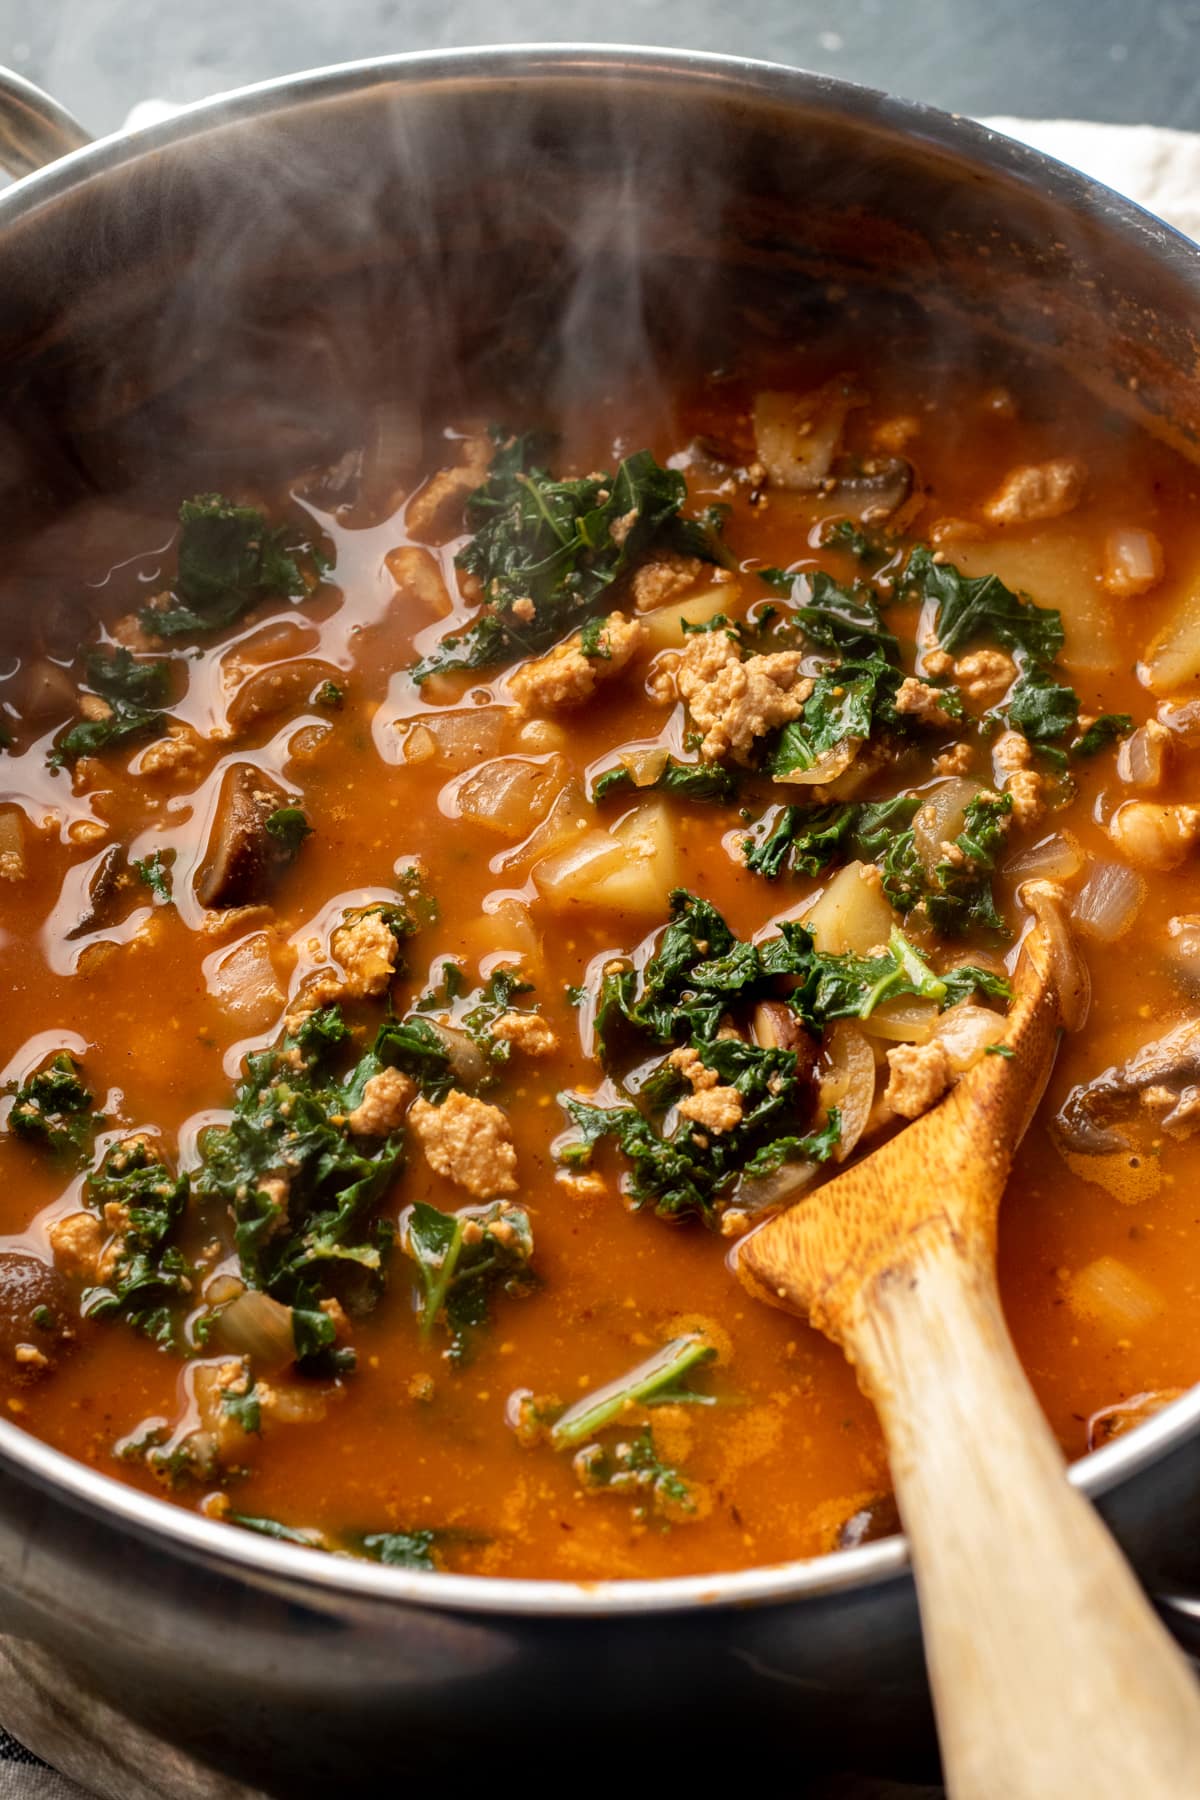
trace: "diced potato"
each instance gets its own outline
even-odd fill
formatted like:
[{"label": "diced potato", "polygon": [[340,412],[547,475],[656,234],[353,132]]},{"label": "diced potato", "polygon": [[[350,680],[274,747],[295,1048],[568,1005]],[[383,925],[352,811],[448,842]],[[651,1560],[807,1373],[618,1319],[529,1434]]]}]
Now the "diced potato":
[{"label": "diced potato", "polygon": [[705,624],[729,608],[739,591],[735,583],[727,583],[710,588],[677,602],[659,607],[639,616],[646,632],[645,647],[651,653],[669,649],[680,650],[686,641],[683,630],[684,623],[694,626]]},{"label": "diced potato", "polygon": [[866,955],[886,945],[897,918],[883,893],[873,866],[853,861],[837,873],[804,915],[802,920],[813,935],[817,949],[823,953]]},{"label": "diced potato", "polygon": [[610,832],[587,831],[565,849],[535,865],[532,876],[542,898],[557,910],[585,907],[653,917],[666,911],[668,892],[679,882],[671,812],[660,800],[646,802],[625,816]]},{"label": "diced potato", "polygon": [[485,762],[457,783],[455,798],[460,816],[512,840],[527,835],[545,817],[556,791],[562,788],[565,770],[562,759],[557,757],[541,762],[510,756]]},{"label": "diced potato", "polygon": [[1196,592],[1182,602],[1165,628],[1151,646],[1139,669],[1139,677],[1156,695],[1165,696],[1180,693],[1200,678],[1200,592]]},{"label": "diced potato", "polygon": [[1093,542],[1071,526],[1045,525],[1026,534],[953,543],[952,560],[967,576],[994,573],[1009,587],[1046,607],[1057,608],[1062,614],[1065,636],[1064,660],[1075,669],[1108,673],[1115,667],[1118,653],[1113,602],[1103,587],[1100,560]]},{"label": "diced potato", "polygon": [[230,947],[217,952],[205,959],[204,970],[208,991],[222,1008],[236,1028],[248,1032],[264,1031],[277,1019],[287,999],[277,979],[271,956],[269,939],[264,932],[256,932]]}]

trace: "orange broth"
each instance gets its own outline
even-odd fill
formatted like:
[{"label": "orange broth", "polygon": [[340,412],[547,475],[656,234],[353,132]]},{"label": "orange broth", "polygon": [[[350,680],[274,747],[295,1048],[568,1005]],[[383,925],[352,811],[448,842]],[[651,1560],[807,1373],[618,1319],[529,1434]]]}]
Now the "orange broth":
[{"label": "orange broth", "polygon": [[[379,1305],[352,1323],[357,1369],[337,1377],[271,1372],[276,1388],[320,1395],[319,1416],[264,1426],[216,1476],[167,1481],[115,1452],[146,1420],[188,1417],[187,1363],[116,1320],[72,1321],[73,1340],[44,1375],[8,1368],[3,1401],[14,1421],[75,1458],[185,1506],[263,1518],[329,1535],[434,1529],[440,1566],[485,1574],[580,1579],[671,1576],[771,1563],[830,1550],[846,1520],[887,1493],[887,1466],[874,1416],[838,1352],[798,1320],[751,1303],[728,1266],[731,1239],[693,1219],[671,1222],[622,1199],[620,1156],[597,1151],[603,1192],[573,1190],[551,1150],[567,1126],[556,1096],[600,1081],[583,1014],[564,991],[640,945],[666,918],[665,885],[658,915],[547,903],[514,836],[463,817],[455,801],[464,774],[433,757],[405,761],[406,734],[432,713],[509,705],[504,667],[413,686],[406,668],[476,609],[460,597],[454,561],[462,531],[431,547],[457,611],[447,622],[397,592],[384,556],[406,542],[404,491],[382,516],[324,501],[299,470],[291,490],[244,497],[320,530],[334,563],[311,600],[264,602],[177,664],[170,714],[197,734],[191,766],[143,776],[141,740],[51,772],[46,752],[75,711],[63,703],[34,718],[24,682],[43,650],[21,586],[40,554],[30,542],[3,583],[13,749],[0,760],[0,800],[23,818],[25,875],[0,883],[4,1080],[23,1081],[57,1048],[73,1053],[105,1114],[100,1145],[152,1126],[172,1162],[194,1168],[200,1132],[229,1106],[245,1052],[277,1042],[287,998],[301,992],[343,913],[394,894],[398,870],[419,858],[440,916],[409,940],[391,998],[400,1014],[457,958],[471,983],[518,958],[560,1046],[548,1059],[512,1055],[483,1096],[508,1116],[535,1243],[533,1292],[498,1296],[464,1366],[449,1362],[443,1333],[421,1339],[414,1268],[397,1249]],[[1062,670],[1088,714],[1122,710],[1142,724],[1161,702],[1137,677],[1138,659],[1185,598],[1200,560],[1195,470],[1056,374],[1016,366],[988,384],[952,370],[878,364],[842,345],[823,362],[798,357],[700,379],[651,409],[622,394],[578,424],[552,457],[556,474],[583,474],[644,446],[686,472],[689,512],[721,502],[735,568],[724,610],[735,620],[772,597],[755,568],[825,569],[847,584],[862,572],[853,554],[821,543],[836,502],[739,478],[696,442],[749,446],[751,397],[764,385],[803,394],[850,366],[863,401],[847,414],[844,448],[871,455],[882,422],[908,418],[916,486],[903,529],[925,542],[937,520],[970,522],[945,553],[975,573],[989,567],[1068,616]],[[1129,1175],[1067,1162],[1048,1125],[1071,1088],[1124,1057],[1190,1003],[1163,949],[1168,919],[1200,910],[1196,859],[1148,877],[1138,916],[1116,945],[1081,943],[1094,986],[1087,1028],[1064,1043],[1050,1090],[1019,1157],[1003,1211],[1000,1259],[1005,1306],[1019,1350],[1067,1454],[1084,1452],[1090,1415],[1133,1396],[1186,1386],[1200,1374],[1195,1145],[1158,1132]],[[719,1404],[646,1412],[659,1451],[704,1498],[694,1517],[668,1524],[618,1492],[587,1492],[569,1455],[517,1441],[508,1397],[522,1388],[570,1405],[690,1329],[707,1335],[720,1360],[697,1381]],[[193,886],[224,771],[251,760],[302,803],[313,830],[257,915],[207,933]],[[171,580],[173,507],[131,502],[66,521],[74,582],[107,628]],[[834,872],[764,882],[728,854],[741,829],[735,804],[670,803],[678,883],[712,900],[742,937],[820,892]],[[645,655],[529,749],[529,717],[507,711],[482,754],[541,757],[558,785],[663,730],[669,709],[647,693]],[[8,1247],[51,1259],[49,1226],[82,1206],[83,1177],[6,1131],[0,1134],[0,1225]],[[345,690],[340,710],[324,711],[302,695],[239,730],[229,726],[219,663],[236,649],[248,666],[316,660]],[[1067,516],[1027,526],[989,526],[980,509],[1013,467],[1064,455],[1086,462],[1084,498]],[[1122,794],[1112,748],[1072,766],[1075,796],[1010,850],[1068,829],[1085,859],[1069,890],[1115,853],[1103,823]],[[76,934],[88,869],[115,843],[133,859],[174,850],[172,905],[126,882],[116,911]],[[1096,575],[1116,527],[1151,530],[1165,548],[1164,578],[1137,598],[1111,598]],[[1155,1298],[1135,1326],[1072,1304],[1072,1277],[1104,1256],[1120,1260]],[[391,1219],[419,1199],[449,1212],[471,1201],[409,1145],[406,1167],[380,1203]],[[229,1002],[217,964],[248,937],[266,954],[275,987]],[[1156,799],[1183,801],[1195,782],[1182,744]],[[910,664],[918,609],[897,601],[885,614]],[[1097,621],[1110,657],[1074,653]],[[637,795],[600,803],[601,825],[629,813]],[[1047,574],[1039,587],[1018,572],[1029,545]],[[382,1001],[346,1010],[367,1037]],[[1000,874],[996,893],[1017,926],[1013,881]],[[184,1224],[194,1254],[214,1227]],[[455,453],[433,439],[426,474]]]}]

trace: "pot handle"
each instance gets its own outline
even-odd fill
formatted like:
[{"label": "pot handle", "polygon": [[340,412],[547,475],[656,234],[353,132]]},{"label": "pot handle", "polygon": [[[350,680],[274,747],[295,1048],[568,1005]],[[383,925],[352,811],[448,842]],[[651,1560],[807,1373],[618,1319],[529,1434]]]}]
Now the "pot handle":
[{"label": "pot handle", "polygon": [[0,171],[16,180],[36,171],[70,152],[88,145],[93,140],[74,117],[47,94],[15,72],[0,66]]}]

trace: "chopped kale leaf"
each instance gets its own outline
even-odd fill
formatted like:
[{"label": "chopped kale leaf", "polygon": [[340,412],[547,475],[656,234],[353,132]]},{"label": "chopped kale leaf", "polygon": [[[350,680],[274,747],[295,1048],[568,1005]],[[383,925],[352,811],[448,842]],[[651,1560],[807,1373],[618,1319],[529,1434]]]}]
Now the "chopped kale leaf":
[{"label": "chopped kale leaf", "polygon": [[222,496],[209,493],[184,502],[181,508],[177,577],[165,605],[150,604],[138,615],[145,630],[158,637],[196,636],[228,626],[259,601],[269,598],[292,599],[306,597],[327,566],[320,550],[291,527],[270,528],[264,515],[254,507],[238,506]]},{"label": "chopped kale leaf", "polygon": [[1027,667],[1021,673],[1013,688],[1006,710],[1010,725],[1020,730],[1031,742],[1046,743],[1061,739],[1075,728],[1079,709],[1078,697],[1072,688],[1057,682],[1052,675],[1042,669]]},{"label": "chopped kale leaf", "polygon": [[362,1539],[362,1551],[367,1557],[386,1566],[435,1572],[438,1566],[433,1553],[439,1535],[430,1529],[370,1534]]},{"label": "chopped kale leaf", "polygon": [[8,1090],[16,1096],[7,1121],[11,1131],[64,1160],[86,1162],[97,1123],[92,1096],[81,1076],[77,1064],[68,1052],[60,1051],[40,1070],[19,1086],[11,1085]]},{"label": "chopped kale leaf", "polygon": [[134,860],[131,865],[137,876],[152,892],[156,900],[163,903],[169,902],[172,897],[171,866],[174,856],[174,852],[167,852],[166,857],[156,849],[148,858]]},{"label": "chopped kale leaf", "polygon": [[528,1292],[533,1282],[529,1268],[534,1243],[527,1213],[518,1207],[499,1201],[446,1214],[422,1201],[414,1204],[407,1215],[401,1242],[403,1250],[417,1265],[422,1286],[421,1335],[428,1341],[440,1320],[449,1334],[448,1359],[459,1365],[469,1358],[474,1335],[489,1323],[491,1298],[498,1290],[515,1297]]},{"label": "chopped kale leaf", "polygon": [[474,535],[457,557],[458,565],[480,581],[485,596],[483,613],[465,632],[449,636],[411,671],[419,683],[438,670],[495,666],[550,646],[571,628],[583,624],[606,597],[611,586],[678,518],[687,493],[683,475],[660,466],[648,450],[626,459],[614,475],[592,475],[574,480],[555,480],[538,461],[545,444],[535,437],[496,435],[497,445],[487,480],[467,501],[466,520]]},{"label": "chopped kale leaf", "polygon": [[173,1241],[187,1206],[190,1185],[186,1174],[173,1175],[150,1140],[138,1135],[112,1146],[84,1186],[84,1202],[108,1221],[120,1220],[115,1230],[115,1260],[100,1282],[83,1290],[82,1311],[86,1318],[120,1318],[163,1347],[182,1347],[181,1316],[194,1291],[194,1273],[179,1247]]},{"label": "chopped kale leaf", "polygon": [[360,1312],[377,1298],[393,1233],[389,1221],[375,1217],[376,1206],[402,1164],[402,1133],[398,1129],[381,1138],[358,1138],[347,1129],[347,1118],[361,1102],[367,1079],[389,1066],[405,1068],[445,1058],[445,1051],[422,1021],[384,1021],[372,1045],[340,1081],[336,1069],[349,1035],[337,1007],[324,1007],[276,1048],[250,1054],[229,1124],[211,1127],[202,1135],[195,1191],[200,1200],[227,1208],[235,1220],[235,1243],[245,1281],[304,1313],[316,1312],[318,1299],[338,1297]]},{"label": "chopped kale leaf", "polygon": [[1108,713],[1095,718],[1070,747],[1075,756],[1092,756],[1133,731],[1134,723],[1131,715],[1120,713]]},{"label": "chopped kale leaf", "polygon": [[80,719],[61,736],[51,759],[56,764],[95,754],[115,744],[159,732],[163,724],[162,706],[169,691],[169,662],[136,660],[126,648],[118,648],[112,655],[97,650],[88,655],[85,665],[87,687],[107,705],[107,716],[97,719]]},{"label": "chopped kale leaf", "polygon": [[886,627],[877,601],[868,588],[860,585],[849,591],[823,570],[789,575],[777,570],[760,569],[759,576],[778,591],[790,594],[793,606],[784,616],[783,625],[799,624],[809,642],[843,657],[858,660],[878,658],[886,662],[899,660],[899,644],[894,634]]},{"label": "chopped kale leaf", "polygon": [[738,787],[736,774],[717,762],[684,763],[670,758],[656,779],[644,787],[638,787],[628,767],[618,765],[603,772],[592,784],[591,798],[595,802],[615,794],[623,796],[641,792],[660,791],[694,802],[731,802],[736,795]]},{"label": "chopped kale leaf", "polygon": [[714,1405],[714,1398],[697,1392],[686,1384],[688,1376],[715,1361],[717,1351],[700,1333],[688,1333],[669,1341],[633,1371],[604,1386],[599,1392],[587,1395],[556,1417],[548,1436],[553,1449],[574,1449],[611,1423],[618,1422],[632,1409],[639,1406],[691,1404]]},{"label": "chopped kale leaf", "polygon": [[303,810],[294,806],[277,808],[266,819],[265,828],[280,845],[289,858],[294,859],[305,839],[313,830]]},{"label": "chopped kale leaf", "polygon": [[793,774],[810,770],[847,740],[867,741],[876,729],[903,729],[903,718],[895,711],[894,700],[904,677],[881,657],[872,656],[865,661],[846,661],[835,670],[818,676],[800,717],[782,728],[767,761],[768,772],[777,780],[786,781]]},{"label": "chopped kale leaf", "polygon": [[948,562],[937,563],[929,550],[922,545],[911,553],[900,585],[936,606],[935,630],[940,647],[949,654],[959,654],[981,639],[990,639],[1019,652],[1036,663],[1051,664],[1063,648],[1064,638],[1060,612],[1018,597],[993,574],[970,579]]}]

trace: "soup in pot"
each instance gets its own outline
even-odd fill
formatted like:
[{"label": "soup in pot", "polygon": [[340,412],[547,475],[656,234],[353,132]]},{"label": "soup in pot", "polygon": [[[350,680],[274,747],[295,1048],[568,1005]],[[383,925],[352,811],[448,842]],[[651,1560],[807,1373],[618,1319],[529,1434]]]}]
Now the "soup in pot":
[{"label": "soup in pot", "polygon": [[924,1112],[984,1055],[1005,1055],[1009,980],[1023,930],[1037,914],[1091,970],[1091,1011],[1064,1045],[1002,1210],[1001,1285],[1017,1347],[1068,1455],[1139,1422],[1200,1375],[1195,1200],[1200,1112],[1200,627],[1195,469],[1046,368],[898,360],[853,324],[803,352],[744,346],[736,361],[661,395],[613,394],[551,440],[534,405],[437,420],[417,474],[367,482],[354,444],[336,465],[208,494],[160,472],[155,491],[80,506],[13,548],[3,578],[6,636],[0,695],[0,944],[6,1096],[0,1144],[0,1368],[9,1419],[103,1472],[244,1529],[394,1566],[577,1580],[693,1574],[810,1556],[896,1528],[879,1429],[839,1352],[799,1321],[750,1301],[729,1267],[739,1237]]}]

